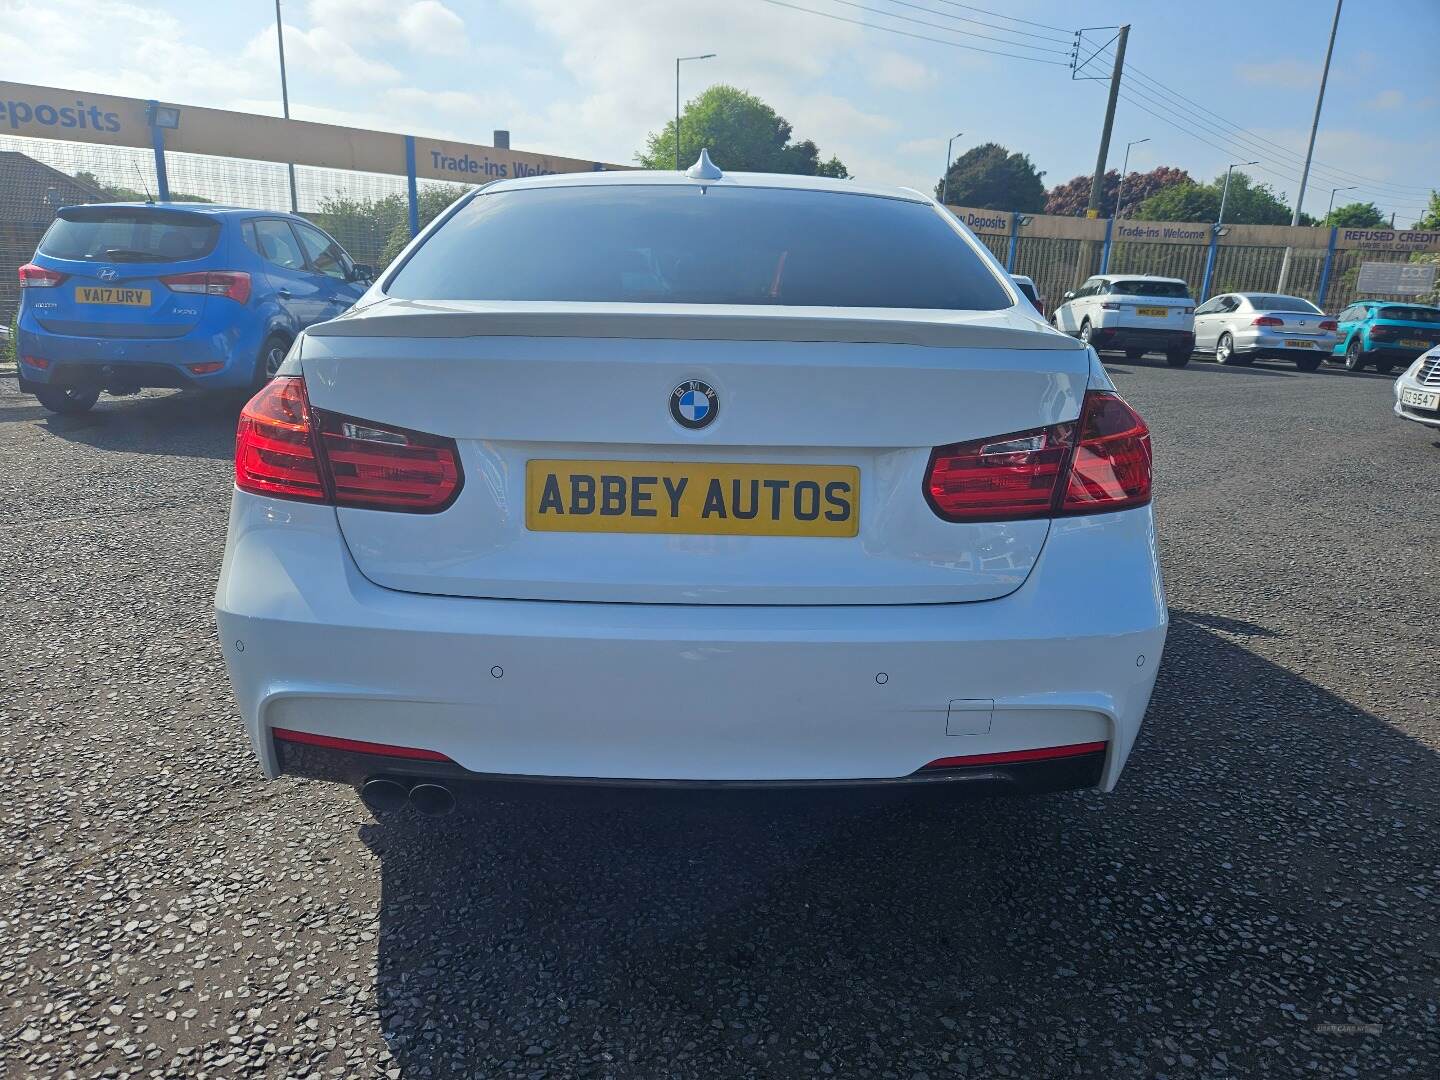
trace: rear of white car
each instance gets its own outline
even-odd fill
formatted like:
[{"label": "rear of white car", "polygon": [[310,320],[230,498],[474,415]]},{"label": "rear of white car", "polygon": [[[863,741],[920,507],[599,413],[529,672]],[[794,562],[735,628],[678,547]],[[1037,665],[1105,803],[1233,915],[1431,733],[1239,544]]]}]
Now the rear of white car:
[{"label": "rear of white car", "polygon": [[351,315],[308,331],[273,384],[246,407],[237,442],[237,487],[216,607],[240,710],[264,770],[363,784],[374,800],[440,810],[467,780],[536,780],[610,784],[999,786],[1020,791],[1114,785],[1137,733],[1155,678],[1167,620],[1150,511],[1150,437],[1086,348],[1043,327],[982,247],[934,203],[914,193],[792,178],[629,173],[502,183],[470,197],[420,239]]},{"label": "rear of white car", "polygon": [[1195,348],[1194,303],[1187,283],[1181,279],[1136,275],[1100,275],[1085,282],[1055,313],[1054,325],[1099,350],[1122,350],[1133,360],[1149,352],[1163,352],[1171,366],[1185,366]]}]

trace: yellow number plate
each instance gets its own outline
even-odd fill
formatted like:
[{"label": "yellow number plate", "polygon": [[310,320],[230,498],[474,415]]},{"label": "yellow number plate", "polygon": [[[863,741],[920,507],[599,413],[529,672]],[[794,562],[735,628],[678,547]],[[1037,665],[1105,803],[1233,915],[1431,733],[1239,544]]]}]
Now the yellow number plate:
[{"label": "yellow number plate", "polygon": [[1289,347],[1306,348],[1316,348],[1315,342],[1309,340],[1295,339],[1287,339],[1286,343]]},{"label": "yellow number plate", "polygon": [[529,460],[526,467],[526,525],[531,531],[850,537],[858,535],[859,468],[850,466],[576,460]]},{"label": "yellow number plate", "polygon": [[76,288],[75,298],[78,303],[132,306],[151,306],[151,290],[145,289],[106,287],[91,287],[81,286]]},{"label": "yellow number plate", "polygon": [[1137,312],[1138,316],[1164,318],[1168,317],[1169,309],[1162,307],[1138,307]]},{"label": "yellow number plate", "polygon": [[1428,348],[1430,343],[1425,341],[1414,339],[1402,339],[1397,343],[1404,347],[1417,348],[1424,349]]}]

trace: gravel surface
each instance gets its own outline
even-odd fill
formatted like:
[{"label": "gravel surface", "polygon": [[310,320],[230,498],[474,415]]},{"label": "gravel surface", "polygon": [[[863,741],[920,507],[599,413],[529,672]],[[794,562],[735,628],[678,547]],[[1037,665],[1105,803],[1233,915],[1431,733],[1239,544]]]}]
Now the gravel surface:
[{"label": "gravel surface", "polygon": [[1115,365],[1115,380],[1155,428],[1161,534],[1174,622],[1149,720],[1117,792],[972,802],[946,811],[699,801],[514,802],[432,824],[407,815],[377,823],[347,788],[260,777],[229,699],[210,612],[226,517],[234,405],[163,392],[103,401],[90,417],[53,418],[0,380],[0,787],[0,1073],[7,1077],[779,1077],[1420,1077],[1440,1076],[1440,820],[1435,613],[1440,595],[1440,436],[1391,416],[1389,379],[1195,363],[1180,372],[1147,362]]}]

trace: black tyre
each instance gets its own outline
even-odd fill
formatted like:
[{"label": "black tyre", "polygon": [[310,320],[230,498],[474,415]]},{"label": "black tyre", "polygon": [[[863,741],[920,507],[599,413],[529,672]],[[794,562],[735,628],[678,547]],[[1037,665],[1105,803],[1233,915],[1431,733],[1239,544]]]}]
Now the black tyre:
[{"label": "black tyre", "polygon": [[1079,340],[1087,345],[1090,344],[1092,333],[1092,327],[1088,318],[1083,320],[1079,330]]},{"label": "black tyre", "polygon": [[1166,353],[1166,361],[1167,365],[1175,368],[1185,367],[1190,361],[1192,353],[1188,350],[1183,350],[1179,351],[1171,351]]},{"label": "black tyre", "polygon": [[1389,374],[1393,372],[1395,366],[1392,362],[1384,361],[1377,361],[1375,364],[1376,371],[1383,375]]},{"label": "black tyre", "polygon": [[1127,360],[1133,361],[1141,359],[1145,354],[1145,349],[1135,349],[1125,349],[1125,355]]},{"label": "black tyre", "polygon": [[1295,364],[1297,369],[1303,372],[1313,372],[1319,369],[1321,365],[1323,357],[1318,353],[1311,355],[1307,354],[1295,357]]},{"label": "black tyre", "polygon": [[1363,371],[1367,362],[1366,355],[1363,350],[1360,337],[1356,334],[1347,345],[1344,356],[1344,365],[1347,370],[1355,372]]},{"label": "black tyre", "polygon": [[257,358],[255,370],[252,381],[257,389],[273,379],[289,350],[290,342],[284,335],[275,334],[266,339]]},{"label": "black tyre", "polygon": [[100,387],[70,386],[63,387],[39,384],[33,384],[33,392],[44,408],[58,414],[75,415],[87,412],[97,403],[100,392]]}]

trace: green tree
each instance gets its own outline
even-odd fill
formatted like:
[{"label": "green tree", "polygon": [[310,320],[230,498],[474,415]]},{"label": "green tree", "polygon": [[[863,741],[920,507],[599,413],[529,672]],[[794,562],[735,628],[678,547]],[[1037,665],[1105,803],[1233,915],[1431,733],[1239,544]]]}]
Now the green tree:
[{"label": "green tree", "polygon": [[948,174],[948,186],[942,181],[936,183],[935,196],[938,200],[943,193],[948,204],[970,207],[1036,213],[1043,211],[1046,204],[1046,192],[1042,178],[1044,174],[1036,169],[1027,155],[1018,152],[1012,153],[994,142],[977,146],[965,152],[951,164]]},{"label": "green tree", "polygon": [[1323,225],[1327,227],[1375,228],[1386,224],[1386,219],[1374,202],[1355,202],[1334,208],[1323,221]]},{"label": "green tree", "polygon": [[1440,191],[1432,190],[1430,195],[1426,212],[1412,227],[1416,230],[1422,230],[1429,231],[1440,230]]},{"label": "green tree", "polygon": [[[112,201],[123,202],[149,202],[153,195],[122,185],[103,182],[93,171],[81,170],[71,174],[76,180],[93,188]],[[169,201],[174,202],[209,203],[213,201],[202,196],[173,191],[169,194]]]},{"label": "green tree", "polygon": [[[1193,222],[1214,221],[1218,218],[1225,180],[1223,174],[1210,184],[1182,184],[1167,188],[1148,198],[1135,209],[1133,217],[1143,220]],[[1290,224],[1292,212],[1267,183],[1257,183],[1244,173],[1237,171],[1232,175],[1225,207],[1225,224]]]},{"label": "green tree", "polygon": [[[760,98],[724,84],[712,86],[687,104],[681,118],[680,159],[684,167],[695,161],[703,147],[722,170],[768,172],[848,178],[849,172],[835,155],[824,161],[814,141],[792,142],[793,126]],[[645,149],[635,155],[638,165],[653,169],[674,169],[676,138],[674,120],[647,136]]]},{"label": "green tree", "polygon": [[[410,240],[408,200],[398,193],[378,198],[354,198],[337,194],[321,199],[319,211],[305,215],[327,231],[360,262],[374,261],[378,270],[388,265]],[[423,187],[418,192],[419,219],[422,229],[467,190],[461,185],[436,184]]]},{"label": "green tree", "polygon": [[[1193,178],[1185,171],[1175,167],[1161,166],[1147,172],[1131,172],[1126,176],[1123,192],[1125,204],[1123,212],[1127,218],[1142,201],[1163,189],[1183,183],[1194,183]],[[1064,216],[1083,216],[1087,208],[1092,182],[1091,175],[1081,175],[1048,191],[1045,209],[1046,214]],[[1101,217],[1114,214],[1117,194],[1121,194],[1119,170],[1108,170],[1103,179]]]}]

